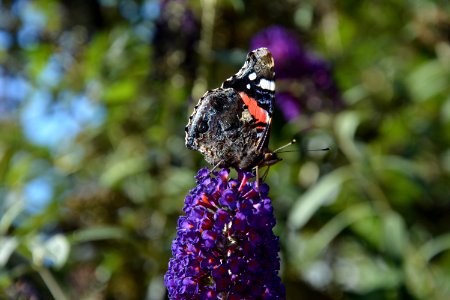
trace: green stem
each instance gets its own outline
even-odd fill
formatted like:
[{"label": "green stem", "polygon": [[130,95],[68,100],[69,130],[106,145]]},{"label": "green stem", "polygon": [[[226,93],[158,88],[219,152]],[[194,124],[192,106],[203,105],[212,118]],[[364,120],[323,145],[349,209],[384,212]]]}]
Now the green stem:
[{"label": "green stem", "polygon": [[67,300],[69,299],[64,293],[62,289],[59,285],[54,277],[48,269],[43,267],[37,267],[37,271],[41,277],[51,293],[54,298],[60,300]]},{"label": "green stem", "polygon": [[201,3],[203,9],[202,12],[202,24],[201,37],[199,42],[199,46],[200,64],[198,68],[198,76],[194,83],[193,90],[192,94],[195,99],[200,98],[207,89],[208,68],[210,64],[212,55],[212,45],[214,29],[216,0],[202,0]]}]

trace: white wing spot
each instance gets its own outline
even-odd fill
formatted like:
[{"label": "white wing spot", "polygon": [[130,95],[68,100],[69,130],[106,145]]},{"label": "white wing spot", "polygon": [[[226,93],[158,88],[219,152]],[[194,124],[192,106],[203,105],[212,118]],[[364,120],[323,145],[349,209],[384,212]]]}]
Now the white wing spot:
[{"label": "white wing spot", "polygon": [[262,78],[259,83],[259,86],[264,89],[272,91],[276,90],[275,89],[275,83],[272,81]]},{"label": "white wing spot", "polygon": [[255,80],[257,76],[256,73],[252,72],[254,73],[252,73],[248,76],[250,80]]},{"label": "white wing spot", "polygon": [[246,85],[247,89],[250,89],[252,87],[250,86],[252,85],[248,84]]}]

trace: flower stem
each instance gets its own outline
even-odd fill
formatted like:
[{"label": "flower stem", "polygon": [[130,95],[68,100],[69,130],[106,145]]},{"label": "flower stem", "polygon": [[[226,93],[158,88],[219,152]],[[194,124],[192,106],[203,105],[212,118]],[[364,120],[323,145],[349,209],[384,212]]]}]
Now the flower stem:
[{"label": "flower stem", "polygon": [[69,299],[65,294],[60,286],[52,274],[47,268],[39,266],[36,270],[39,274],[45,283],[53,297],[56,299],[61,300],[67,300]]}]

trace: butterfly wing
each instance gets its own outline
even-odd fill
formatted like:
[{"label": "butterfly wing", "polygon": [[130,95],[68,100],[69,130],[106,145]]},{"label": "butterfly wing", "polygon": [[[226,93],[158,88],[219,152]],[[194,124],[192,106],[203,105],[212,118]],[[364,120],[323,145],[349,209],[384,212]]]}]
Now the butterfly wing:
[{"label": "butterfly wing", "polygon": [[268,143],[272,117],[275,86],[274,62],[271,53],[265,48],[260,48],[249,53],[243,67],[234,75],[225,81],[220,88],[209,91],[200,99],[194,110],[186,127],[186,146],[190,149],[197,150],[203,154],[207,162],[215,166],[232,167],[239,169],[250,169],[257,166],[274,164],[275,160],[267,158],[267,154],[273,154],[268,148]]},{"label": "butterfly wing", "polygon": [[226,80],[222,85],[223,88],[232,88],[238,92],[248,111],[253,118],[252,126],[256,132],[257,138],[255,150],[259,154],[267,148],[268,144],[272,118],[275,89],[275,82],[274,61],[270,51],[266,48],[259,48],[249,53],[243,67],[234,75]]}]

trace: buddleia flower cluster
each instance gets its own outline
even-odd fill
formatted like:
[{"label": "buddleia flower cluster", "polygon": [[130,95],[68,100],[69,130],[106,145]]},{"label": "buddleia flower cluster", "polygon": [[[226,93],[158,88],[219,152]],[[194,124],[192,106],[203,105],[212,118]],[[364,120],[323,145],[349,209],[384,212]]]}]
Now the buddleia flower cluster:
[{"label": "buddleia flower cluster", "polygon": [[249,180],[254,176],[249,172],[238,171],[238,179],[230,179],[230,170],[224,169],[212,173],[207,169],[201,169],[196,176],[197,186],[186,196],[183,210],[185,214],[178,219],[177,236],[172,245],[172,257],[169,263],[169,267],[164,279],[170,299],[285,299],[285,289],[277,273],[280,269],[279,250],[279,240],[272,231],[275,223],[271,201],[268,196],[268,185]]}]

